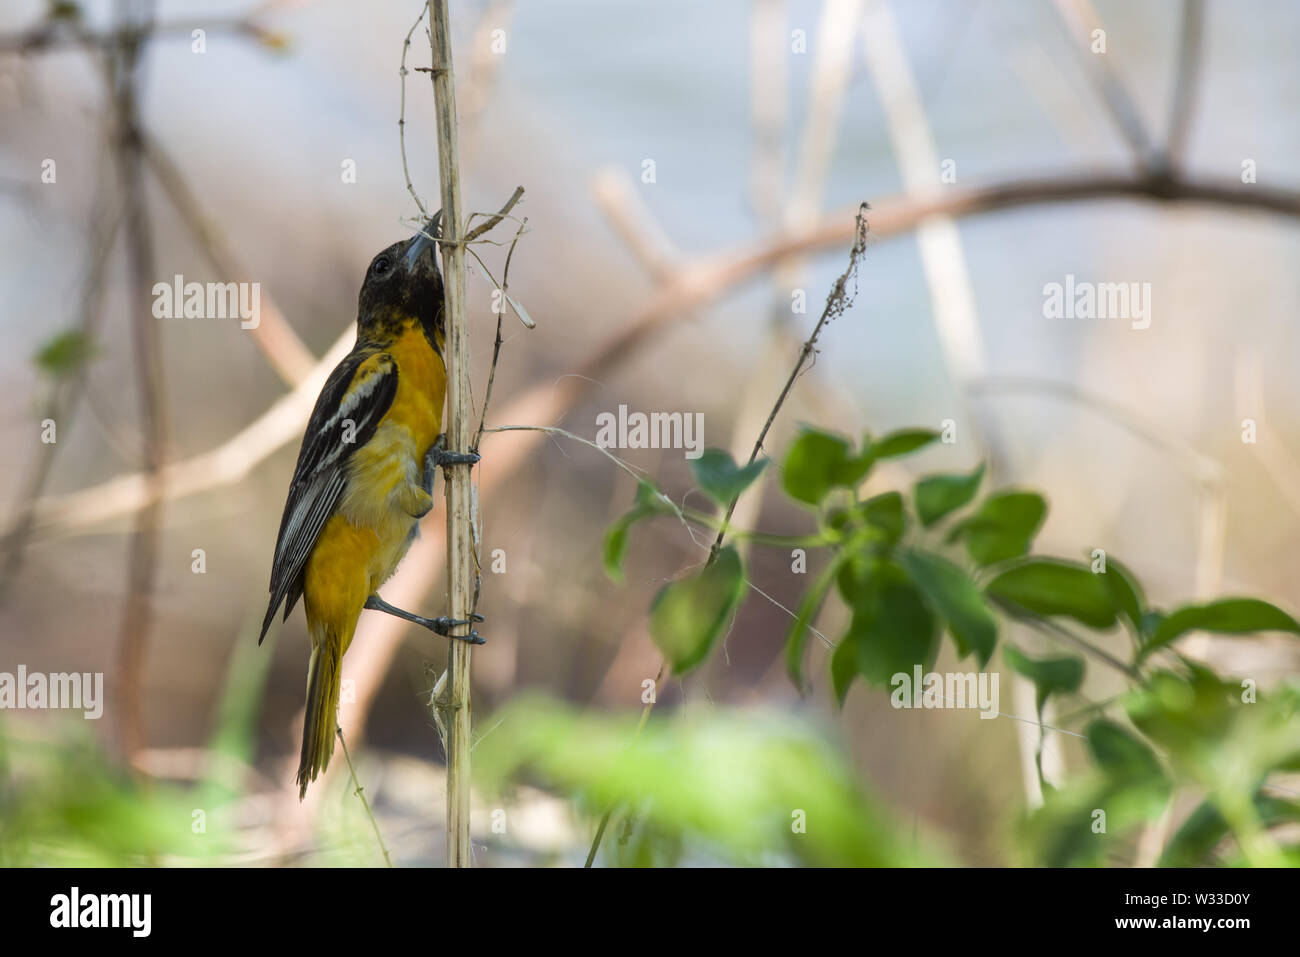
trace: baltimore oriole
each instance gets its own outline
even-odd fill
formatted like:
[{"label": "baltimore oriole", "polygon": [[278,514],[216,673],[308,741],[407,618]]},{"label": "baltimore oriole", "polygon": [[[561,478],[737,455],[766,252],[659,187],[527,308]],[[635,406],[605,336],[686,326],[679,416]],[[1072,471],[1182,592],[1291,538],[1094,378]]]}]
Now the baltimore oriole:
[{"label": "baltimore oriole", "polygon": [[[260,645],[282,601],[286,620],[301,595],[304,601],[312,648],[308,671],[306,714],[297,780],[302,798],[310,781],[326,768],[333,752],[342,660],[363,608],[387,612],[446,636],[452,627],[469,622],[445,618],[424,618],[386,604],[376,591],[392,575],[416,534],[418,520],[431,509],[433,478],[438,466],[475,463],[478,454],[445,452],[440,430],[445,393],[443,290],[435,255],[438,215],[412,239],[391,245],[372,259],[359,294],[356,345],[328,377],[307,425],[280,526],[270,580],[270,602],[259,639]],[[465,640],[483,642],[473,631]]]}]

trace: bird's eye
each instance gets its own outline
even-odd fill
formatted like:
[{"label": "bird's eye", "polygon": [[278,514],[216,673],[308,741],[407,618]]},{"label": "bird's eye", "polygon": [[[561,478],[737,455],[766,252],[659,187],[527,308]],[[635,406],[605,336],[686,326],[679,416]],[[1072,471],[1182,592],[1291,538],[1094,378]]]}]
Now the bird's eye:
[{"label": "bird's eye", "polygon": [[388,258],[382,256],[377,258],[374,262],[372,269],[373,274],[377,276],[381,276],[385,274],[389,271],[391,264]]}]

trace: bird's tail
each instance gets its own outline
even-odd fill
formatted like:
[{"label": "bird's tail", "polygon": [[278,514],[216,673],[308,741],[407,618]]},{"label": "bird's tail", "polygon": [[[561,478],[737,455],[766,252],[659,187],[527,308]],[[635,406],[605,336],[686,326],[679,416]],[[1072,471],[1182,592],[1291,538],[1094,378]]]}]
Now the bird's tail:
[{"label": "bird's tail", "polygon": [[314,643],[309,663],[306,711],[301,755],[297,778],[300,791],[300,799],[304,798],[308,784],[326,769],[334,749],[336,730],[336,718],[340,695],[340,685],[342,650],[339,642],[324,640]]}]

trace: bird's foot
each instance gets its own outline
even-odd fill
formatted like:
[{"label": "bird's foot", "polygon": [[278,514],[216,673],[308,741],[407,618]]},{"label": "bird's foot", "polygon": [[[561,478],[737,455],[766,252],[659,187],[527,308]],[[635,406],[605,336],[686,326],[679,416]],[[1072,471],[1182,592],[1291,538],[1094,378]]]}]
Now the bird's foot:
[{"label": "bird's foot", "polygon": [[426,455],[425,464],[426,472],[439,467],[445,468],[454,465],[474,465],[480,461],[480,456],[475,450],[465,453],[448,451],[446,447],[446,434],[442,433]]},{"label": "bird's foot", "polygon": [[484,621],[483,615],[471,614],[469,619],[457,619],[444,616],[433,618],[423,617],[393,606],[374,594],[367,599],[364,608],[381,611],[410,622],[420,625],[441,636],[465,641],[472,644],[485,644],[485,639],[472,629],[468,635],[459,635],[451,634],[451,629]]}]

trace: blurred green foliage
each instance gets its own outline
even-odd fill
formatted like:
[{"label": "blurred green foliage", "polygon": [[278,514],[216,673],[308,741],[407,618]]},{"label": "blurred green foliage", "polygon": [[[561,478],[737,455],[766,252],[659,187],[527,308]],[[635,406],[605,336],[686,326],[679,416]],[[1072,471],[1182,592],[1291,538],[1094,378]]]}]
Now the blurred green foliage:
[{"label": "blurred green foliage", "polygon": [[580,713],[558,702],[526,697],[511,704],[499,716],[499,727],[475,746],[475,781],[493,793],[508,789],[513,782],[528,780],[573,796],[594,815],[611,806],[624,811],[623,836],[607,842],[606,854],[625,864],[799,864],[823,866],[896,866],[934,862],[936,855],[920,851],[862,790],[835,748],[788,716],[759,712],[721,711],[650,721],[638,737],[634,718]]},{"label": "blurred green foliage", "polygon": [[[841,704],[856,681],[886,689],[894,676],[932,667],[946,633],[959,659],[971,658],[983,670],[997,649],[1000,615],[1027,624],[1115,669],[1129,684],[1125,696],[1100,705],[1086,736],[1092,767],[1058,793],[1043,782],[1047,803],[1022,828],[1027,859],[1056,864],[1098,863],[1117,852],[1111,837],[1160,820],[1175,795],[1200,794],[1205,806],[1187,816],[1165,855],[1165,864],[1214,861],[1215,832],[1231,835],[1242,861],[1276,865],[1295,852],[1272,838],[1268,829],[1291,813],[1267,778],[1297,768],[1295,690],[1285,687],[1260,696],[1183,658],[1175,643],[1194,630],[1236,635],[1269,631],[1300,634],[1300,622],[1280,608],[1256,598],[1231,598],[1167,610],[1150,607],[1133,571],[1099,550],[1088,564],[1030,553],[1047,514],[1047,501],[1036,492],[1011,488],[979,496],[986,470],[922,476],[911,488],[860,498],[859,489],[879,460],[918,452],[941,438],[932,430],[908,429],[856,444],[840,435],[806,427],[782,461],[781,485],[791,499],[815,513],[816,534],[788,541],[727,527],[727,535],[769,544],[824,549],[829,557],[800,600],[786,641],[786,663],[792,681],[802,689],[807,642],[827,598],[838,593],[850,622],[830,654],[831,687]],[[678,675],[699,667],[728,628],[745,593],[745,563],[730,546],[661,590],[651,609],[651,635]],[[1004,661],[1034,684],[1040,721],[1049,698],[1078,694],[1085,676],[1085,659],[1076,654],[1037,659],[1006,645]],[[618,579],[632,526],[662,513],[722,528],[717,516],[690,515],[672,505],[653,484],[642,481],[634,508],[613,524],[606,543],[606,569]],[[756,463],[740,469],[723,450],[710,449],[693,466],[697,482],[724,509],[762,474]],[[1121,628],[1128,633],[1132,656],[1125,662],[1074,629],[1081,627],[1103,639]],[[1158,655],[1166,670],[1149,671]],[[1123,716],[1105,717],[1106,709],[1123,709]]]},{"label": "blurred green foliage", "polygon": [[38,369],[55,379],[65,378],[81,371],[82,367],[97,355],[98,349],[91,337],[81,330],[66,330],[55,335],[41,346],[34,357],[34,361]]},{"label": "blurred green foliage", "polygon": [[29,739],[0,734],[0,866],[138,866],[168,863],[180,858],[199,864],[216,856],[223,850],[215,820],[204,820],[204,832],[195,833],[195,810],[208,812],[183,789],[158,782],[143,788],[119,767],[110,764],[91,735],[72,726],[52,740]]},{"label": "blurred green foliage", "polygon": [[[979,494],[985,470],[921,477],[912,487],[861,498],[858,489],[879,460],[914,453],[938,440],[937,433],[915,429],[854,443],[809,429],[793,444],[782,471],[782,486],[813,518],[810,535],[787,539],[727,528],[730,537],[824,553],[794,613],[784,653],[791,680],[803,688],[808,642],[823,606],[834,598],[844,605],[846,625],[829,658],[831,688],[841,704],[855,683],[885,690],[893,675],[931,666],[946,635],[956,655],[985,670],[997,654],[1002,620],[1011,617],[1098,653],[1103,641],[1128,633],[1129,656],[1096,655],[1127,681],[1123,695],[1084,708],[1087,764],[1057,790],[1045,785],[1043,807],[1020,815],[1016,856],[1025,862],[1058,865],[1134,864],[1142,835],[1167,825],[1161,865],[1300,864],[1293,826],[1300,823],[1300,800],[1277,779],[1300,768],[1300,686],[1263,689],[1185,659],[1178,641],[1195,630],[1234,635],[1261,631],[1300,632],[1292,615],[1258,598],[1230,598],[1166,610],[1151,606],[1135,574],[1111,557],[1094,553],[1092,565],[1030,553],[1048,510],[1042,495],[1021,489]],[[650,720],[578,712],[552,701],[524,698],[503,709],[497,730],[474,748],[477,782],[496,793],[528,781],[572,797],[591,819],[615,810],[603,860],[630,866],[721,863],[832,866],[891,866],[942,863],[947,857],[905,830],[861,786],[839,750],[796,718],[762,712],[715,710]],[[0,865],[226,863],[235,860],[234,820],[246,790],[270,655],[259,654],[247,628],[232,657],[201,776],[186,787],[154,779],[144,785],[107,760],[84,725],[41,739],[0,735]],[[746,595],[746,561],[729,545],[660,590],[649,609],[651,635],[677,674],[687,674],[709,659]],[[1035,685],[1040,722],[1048,701],[1080,695],[1087,666],[1079,654],[1032,656],[1003,642],[1003,662]],[[348,810],[319,820],[317,863],[377,863],[368,824],[347,787],[334,794]],[[612,525],[605,542],[605,566],[618,578],[634,527],[658,515],[720,527],[718,516],[686,514],[649,481],[641,481],[632,509]],[[764,473],[764,462],[739,467],[721,450],[711,450],[694,464],[699,483],[722,511]]]}]

